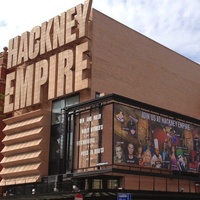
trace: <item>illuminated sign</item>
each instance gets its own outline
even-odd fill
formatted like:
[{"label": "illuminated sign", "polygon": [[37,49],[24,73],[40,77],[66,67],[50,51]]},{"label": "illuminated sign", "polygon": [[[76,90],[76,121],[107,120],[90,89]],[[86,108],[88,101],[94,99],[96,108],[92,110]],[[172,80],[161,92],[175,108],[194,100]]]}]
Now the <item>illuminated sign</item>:
[{"label": "illuminated sign", "polygon": [[150,111],[145,111],[116,104],[115,103],[114,112],[114,143],[114,163],[122,163],[132,165],[138,165],[144,167],[150,167],[170,170],[191,172],[196,173],[200,173],[200,126],[187,122],[177,120],[172,117],[162,115],[162,113],[154,113]]},{"label": "illuminated sign", "polygon": [[9,69],[10,73],[8,73],[6,80],[6,92],[4,111],[5,113],[20,109],[37,104],[39,104],[52,99],[81,90],[90,88],[90,76],[91,60],[90,53],[91,47],[89,36],[90,14],[91,10],[92,0],[86,0],[84,5],[80,4],[59,15],[51,19],[47,22],[42,23],[41,27],[36,25],[30,32],[25,32],[9,41],[9,48],[7,68]]}]

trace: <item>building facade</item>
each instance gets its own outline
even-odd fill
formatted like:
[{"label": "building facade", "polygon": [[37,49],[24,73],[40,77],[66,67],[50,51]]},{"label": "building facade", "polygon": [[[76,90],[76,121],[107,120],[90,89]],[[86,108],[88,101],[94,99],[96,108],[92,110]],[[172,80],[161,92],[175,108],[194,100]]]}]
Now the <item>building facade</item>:
[{"label": "building facade", "polygon": [[[5,90],[6,71],[7,55],[7,48],[4,48],[4,52],[0,53],[0,141],[2,141],[4,137],[3,128],[4,130],[5,125],[3,121],[3,120],[5,116],[3,112],[3,106],[5,105],[3,105]],[[3,143],[0,143],[0,151],[2,150],[4,146]],[[0,160],[4,159],[3,158],[3,156],[1,153],[0,155]],[[0,190],[1,194],[3,193],[2,188]],[[2,170],[2,166],[0,166],[0,170]]]},{"label": "building facade", "polygon": [[30,32],[25,32],[9,41],[8,53],[4,51],[4,62],[0,65],[5,68],[4,83],[4,113],[1,148],[1,163],[2,169],[0,173],[1,180],[2,198],[9,199],[83,199],[161,199],[175,198],[190,199],[199,199],[200,195],[200,113],[199,109],[200,95],[200,71],[199,64],[193,62],[112,19],[92,8],[92,1],[88,0],[43,23],[39,26],[35,26]]}]

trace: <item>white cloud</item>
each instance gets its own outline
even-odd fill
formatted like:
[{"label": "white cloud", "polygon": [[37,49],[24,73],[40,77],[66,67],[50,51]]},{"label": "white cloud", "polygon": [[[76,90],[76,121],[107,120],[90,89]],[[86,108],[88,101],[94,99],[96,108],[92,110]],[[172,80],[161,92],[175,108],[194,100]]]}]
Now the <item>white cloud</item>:
[{"label": "white cloud", "polygon": [[[200,63],[200,11],[199,13],[200,4],[200,0],[177,0],[175,1],[169,0],[102,0],[93,0],[93,8],[94,8],[139,32],[156,41],[196,62]],[[38,0],[31,1],[23,0],[14,1],[10,0],[6,0],[1,3],[1,7],[0,26],[0,39],[1,37],[0,50],[4,46],[8,46],[8,40],[22,33],[22,32],[29,31],[36,25],[41,25],[42,22],[47,21],[51,18],[71,8],[80,3],[84,3],[84,0]]]}]

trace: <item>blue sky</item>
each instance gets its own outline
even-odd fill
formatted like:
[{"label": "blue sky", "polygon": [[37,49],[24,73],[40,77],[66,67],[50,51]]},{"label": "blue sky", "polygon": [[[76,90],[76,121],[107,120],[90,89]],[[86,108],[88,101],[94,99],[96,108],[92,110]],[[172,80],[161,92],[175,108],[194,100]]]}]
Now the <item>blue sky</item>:
[{"label": "blue sky", "polygon": [[[93,0],[93,8],[109,16],[135,30],[146,36],[167,47],[188,58],[200,64],[200,1],[198,0]],[[45,21],[47,21],[51,18],[64,12],[80,3],[84,3],[84,0],[33,0],[35,1],[19,0],[16,1],[10,0],[1,1],[0,26],[0,51],[2,51],[4,46],[8,46],[8,40],[26,31],[30,31],[35,25],[40,25]]]}]

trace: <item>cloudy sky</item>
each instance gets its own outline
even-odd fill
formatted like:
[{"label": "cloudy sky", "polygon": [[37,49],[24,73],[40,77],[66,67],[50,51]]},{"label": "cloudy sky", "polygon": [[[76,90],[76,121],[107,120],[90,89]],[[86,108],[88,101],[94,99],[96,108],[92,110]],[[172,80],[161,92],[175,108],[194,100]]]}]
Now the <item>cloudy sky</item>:
[{"label": "cloudy sky", "polygon": [[[93,8],[111,17],[150,38],[165,46],[200,64],[200,0],[93,0]],[[8,40],[26,31],[31,31],[32,28],[37,25],[41,25],[45,21],[47,21],[51,18],[64,12],[80,3],[84,3],[84,0],[16,0],[1,0],[0,25],[0,51],[2,51],[4,46],[8,46]]]}]

